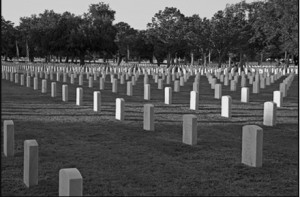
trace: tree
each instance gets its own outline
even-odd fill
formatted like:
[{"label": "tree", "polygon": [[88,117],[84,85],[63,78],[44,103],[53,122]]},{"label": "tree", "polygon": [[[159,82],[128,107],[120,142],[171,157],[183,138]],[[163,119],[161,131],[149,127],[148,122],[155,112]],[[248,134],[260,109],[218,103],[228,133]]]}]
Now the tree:
[{"label": "tree", "polygon": [[14,27],[13,23],[10,21],[6,21],[2,15],[1,20],[1,55],[4,55],[5,57],[5,61],[7,61],[7,57],[11,58],[10,59],[16,55],[17,49],[16,36],[17,38],[17,31]]},{"label": "tree", "polygon": [[115,42],[117,43],[118,47],[118,65],[121,63],[122,57],[125,57],[125,60],[127,63],[130,57],[130,48],[132,48],[135,42],[137,35],[137,31],[134,29],[130,27],[130,25],[124,22],[120,22],[114,25],[117,30],[116,38]]},{"label": "tree", "polygon": [[[255,30],[255,38],[260,38],[263,42],[267,51],[270,51],[272,55],[276,51],[278,57],[281,54],[285,53],[285,59],[289,58],[288,57],[287,53],[293,55],[298,55],[299,51],[298,44],[298,29],[299,19],[298,12],[299,10],[298,1],[294,0],[287,1],[273,0],[269,0],[259,7],[258,11],[258,15],[254,23],[253,27]],[[287,64],[290,63],[286,59]]]},{"label": "tree", "polygon": [[148,37],[151,41],[154,46],[154,51],[157,56],[160,50],[163,46],[167,52],[167,65],[170,66],[171,57],[172,53],[176,58],[176,53],[181,47],[183,42],[184,34],[182,27],[184,23],[184,16],[177,8],[171,7],[166,7],[164,11],[159,10],[152,19],[152,23],[148,23],[147,27],[148,29],[147,34],[148,32]]}]

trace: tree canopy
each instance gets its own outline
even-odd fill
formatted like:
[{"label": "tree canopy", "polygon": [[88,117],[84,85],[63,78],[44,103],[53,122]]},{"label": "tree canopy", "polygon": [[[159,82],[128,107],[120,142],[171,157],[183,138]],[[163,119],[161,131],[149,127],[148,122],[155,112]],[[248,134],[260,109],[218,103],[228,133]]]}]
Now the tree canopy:
[{"label": "tree canopy", "polygon": [[61,14],[56,13],[52,10],[46,10],[40,14],[20,18],[20,25],[15,27],[11,21],[7,21],[1,16],[1,43],[2,55],[5,59],[15,57],[27,57],[31,62],[36,57],[43,57],[47,63],[54,57],[61,61],[65,58],[65,62],[80,60],[80,64],[84,64],[86,59],[93,60],[101,58],[105,61],[111,59],[120,64],[123,58],[125,62],[147,60],[152,63],[154,57],[159,65],[166,60],[168,66],[184,61],[184,63],[208,65],[212,60],[220,65],[228,60],[237,62],[241,65],[245,65],[245,61],[261,61],[266,58],[283,58],[288,59],[298,55],[299,51],[298,44],[298,30],[299,18],[298,14],[299,8],[297,0],[284,1],[280,0],[269,0],[249,3],[244,1],[234,4],[228,4],[224,9],[217,11],[211,19],[198,17],[200,15],[185,16],[178,8],[168,7],[158,11],[147,25],[147,30],[136,30],[125,22],[114,23],[116,12],[105,3],[91,4],[86,13],[77,16],[67,11]]}]

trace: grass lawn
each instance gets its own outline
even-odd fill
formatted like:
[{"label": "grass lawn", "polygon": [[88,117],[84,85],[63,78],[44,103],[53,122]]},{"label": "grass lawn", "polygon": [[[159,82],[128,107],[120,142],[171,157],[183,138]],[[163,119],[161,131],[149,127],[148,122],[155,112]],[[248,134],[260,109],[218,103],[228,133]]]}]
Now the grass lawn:
[{"label": "grass lawn", "polygon": [[[235,92],[230,91],[230,86],[223,86],[223,95],[230,95],[232,99],[232,119],[221,117],[221,100],[214,99],[214,90],[211,89],[206,76],[201,76],[200,83],[199,110],[195,111],[189,109],[189,102],[194,76],[190,77],[179,93],[173,91],[173,104],[169,106],[164,104],[164,90],[158,90],[153,78],[149,76],[151,87],[151,101],[143,101],[143,75],[133,88],[133,97],[126,96],[126,85],[118,84],[119,93],[112,93],[109,75],[106,79],[105,90],[101,91],[102,99],[102,107],[99,113],[93,111],[93,91],[99,90],[99,80],[94,81],[94,88],[88,88],[88,82],[84,74],[83,97],[83,106],[75,106],[77,78],[74,85],[69,84],[69,101],[64,103],[61,99],[62,82],[57,82],[57,97],[52,99],[50,79],[48,82],[48,93],[41,94],[41,79],[39,79],[39,90],[35,90],[1,79],[1,131],[5,120],[13,120],[15,127],[15,156],[9,159],[3,156],[3,140],[1,142],[1,192],[3,196],[11,195],[34,196],[40,195],[51,196],[58,195],[58,184],[59,170],[63,168],[78,168],[83,178],[83,196],[110,195],[197,195],[206,196],[210,195],[257,196],[299,196],[299,79],[297,74],[288,92],[288,96],[283,99],[283,107],[277,109],[277,125],[273,127],[263,126],[263,106],[264,102],[273,100],[273,91],[279,90],[279,85],[287,76],[282,77],[274,83],[264,89],[260,89],[260,94],[253,94],[250,86],[250,103],[240,103],[240,79]],[[252,168],[241,164],[242,125],[254,124],[263,128],[263,166],[259,168]],[[27,189],[23,182],[23,142],[28,139],[36,139],[39,145],[39,184]],[[198,141],[196,146],[190,146],[182,143],[182,118],[183,114],[195,114],[197,118]],[[143,131],[143,105],[146,103],[154,104],[155,120],[155,131]],[[125,98],[125,121],[115,120],[115,98]]]}]

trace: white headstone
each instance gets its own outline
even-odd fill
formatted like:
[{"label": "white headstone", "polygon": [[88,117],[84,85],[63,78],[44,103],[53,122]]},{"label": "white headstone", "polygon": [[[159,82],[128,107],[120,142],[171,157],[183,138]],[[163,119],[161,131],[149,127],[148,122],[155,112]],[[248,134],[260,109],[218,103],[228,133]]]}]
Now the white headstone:
[{"label": "white headstone", "polygon": [[65,169],[61,169],[59,172],[59,196],[82,196],[83,184],[82,177],[78,169],[74,168],[67,168]]},{"label": "white headstone", "polygon": [[249,166],[254,167],[261,167],[262,165],[263,151],[263,129],[255,125],[245,125],[247,126],[243,126],[242,133],[242,163]]},{"label": "white headstone", "polygon": [[247,87],[242,87],[241,90],[241,102],[243,102],[248,103],[249,101],[249,88]]},{"label": "white headstone", "polygon": [[26,186],[29,187],[31,186],[38,185],[38,144],[36,140],[25,140],[24,143],[24,173],[23,180]]},{"label": "white headstone", "polygon": [[172,104],[172,88],[170,87],[165,87],[165,93],[164,91],[165,94],[165,98],[164,96],[165,102],[163,103],[168,104]]},{"label": "white headstone", "polygon": [[199,100],[199,93],[195,91],[191,91],[190,94],[190,109],[193,110],[198,110]]},{"label": "white headstone", "polygon": [[4,142],[3,143],[4,147],[3,149],[5,157],[14,156],[14,124],[13,120],[4,120],[3,124],[4,128],[3,127],[4,132],[3,137]]},{"label": "white headstone", "polygon": [[143,129],[149,131],[154,131],[154,105],[150,104],[144,104],[144,108],[143,125]]},{"label": "white headstone", "polygon": [[265,102],[264,105],[264,112],[263,121],[263,125],[270,126],[275,126],[276,124],[276,112],[277,106],[276,108],[276,103],[272,102]]},{"label": "white headstone", "polygon": [[83,88],[79,87],[77,88],[76,89],[76,105],[81,106],[83,101]]},{"label": "white headstone", "polygon": [[118,121],[119,120],[123,121],[124,119],[124,114],[125,102],[123,98],[116,98],[116,108],[115,117]]},{"label": "white headstone", "polygon": [[197,118],[196,116],[191,114],[186,114],[188,115],[183,115],[183,135],[182,139],[184,144],[192,145],[196,145],[197,143]]},{"label": "white headstone", "polygon": [[230,96],[222,96],[221,105],[221,116],[224,117],[230,118],[231,116],[231,106],[232,100]]},{"label": "white headstone", "polygon": [[274,91],[273,94],[273,102],[276,103],[277,107],[282,107],[283,97],[282,96],[282,92],[278,91]]},{"label": "white headstone", "polygon": [[94,91],[93,96],[93,110],[97,112],[100,112],[101,110],[101,92],[99,91]]}]

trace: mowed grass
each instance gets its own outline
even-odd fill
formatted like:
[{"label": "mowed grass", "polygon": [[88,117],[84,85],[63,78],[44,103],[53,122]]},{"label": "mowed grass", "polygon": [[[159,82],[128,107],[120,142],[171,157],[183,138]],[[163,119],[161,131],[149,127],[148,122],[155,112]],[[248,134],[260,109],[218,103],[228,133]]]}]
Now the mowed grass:
[{"label": "mowed grass", "polygon": [[[206,76],[201,76],[200,85],[199,110],[195,111],[189,109],[189,102],[194,76],[189,79],[178,93],[173,92],[173,104],[169,106],[164,104],[164,90],[158,90],[154,80],[150,76],[151,90],[151,101],[143,101],[143,76],[141,76],[133,90],[134,97],[126,96],[126,85],[118,84],[119,93],[112,93],[109,75],[106,79],[105,90],[101,91],[102,101],[102,107],[101,112],[93,112],[93,91],[99,90],[99,80],[94,81],[94,88],[88,88],[88,82],[84,74],[83,97],[83,106],[75,106],[77,78],[74,85],[69,84],[69,102],[62,102],[61,97],[62,82],[57,82],[58,97],[54,98],[50,97],[51,91],[50,80],[48,80],[48,93],[41,94],[41,79],[39,79],[39,91],[4,80],[1,85],[1,137],[3,138],[3,120],[13,120],[15,125],[15,157],[7,158],[3,156],[3,140],[1,142],[1,195],[44,196],[58,195],[58,184],[59,170],[63,168],[78,168],[83,178],[83,196],[120,195],[197,195],[206,196],[210,195],[219,196],[229,195],[238,196],[299,196],[299,151],[298,147],[299,143],[299,79],[297,74],[288,92],[288,96],[283,99],[283,107],[277,109],[277,125],[273,127],[263,126],[263,106],[264,102],[273,100],[273,91],[279,90],[279,85],[286,76],[284,76],[266,88],[260,90],[260,94],[252,94],[252,84],[250,88],[250,103],[240,103],[240,79],[235,92],[230,91],[230,86],[223,86],[223,95],[230,95],[232,99],[232,119],[221,117],[221,100],[214,99],[214,90],[211,89]],[[263,166],[259,168],[252,168],[241,164],[242,125],[254,124],[263,128]],[[28,139],[36,139],[39,145],[39,184],[27,189],[23,182],[23,142]],[[197,118],[198,144],[194,146],[182,144],[182,118],[183,114],[195,114]],[[143,131],[143,106],[147,102],[155,105],[155,131]],[[125,121],[115,120],[115,98],[125,98]]]}]

